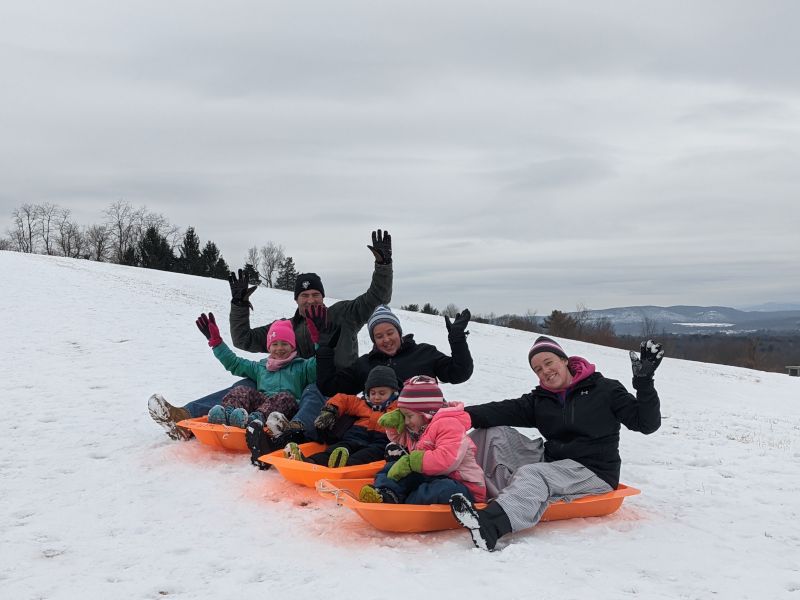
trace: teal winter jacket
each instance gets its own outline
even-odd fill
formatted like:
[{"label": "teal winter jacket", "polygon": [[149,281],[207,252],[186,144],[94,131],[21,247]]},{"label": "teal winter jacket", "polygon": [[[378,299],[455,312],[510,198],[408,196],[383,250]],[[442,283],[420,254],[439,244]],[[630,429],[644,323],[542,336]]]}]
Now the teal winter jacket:
[{"label": "teal winter jacket", "polygon": [[238,357],[225,343],[221,343],[212,350],[216,357],[228,371],[237,376],[246,377],[256,382],[258,390],[267,395],[272,395],[283,391],[291,393],[298,400],[304,388],[308,385],[316,382],[316,356],[308,359],[296,358],[289,364],[277,371],[269,371],[266,366],[266,359],[255,361]]}]

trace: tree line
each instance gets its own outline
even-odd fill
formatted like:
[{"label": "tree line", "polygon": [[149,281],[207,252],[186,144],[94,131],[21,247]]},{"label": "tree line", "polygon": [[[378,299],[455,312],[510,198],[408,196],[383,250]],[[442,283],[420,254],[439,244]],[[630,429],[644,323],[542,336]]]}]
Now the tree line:
[{"label": "tree line", "polygon": [[[144,207],[134,207],[128,202],[120,200],[110,204],[103,212],[103,220],[99,223],[86,226],[77,223],[69,209],[50,203],[21,205],[12,212],[12,222],[5,237],[0,237],[0,250],[70,257],[224,279],[228,277],[229,267],[216,244],[210,240],[202,244],[194,228],[190,225],[184,232],[161,214],[150,211]],[[293,291],[297,271],[291,256],[286,256],[284,247],[269,241],[259,249],[254,246],[249,250],[244,269],[251,283]]]},{"label": "tree line", "polygon": [[[524,315],[473,315],[473,321],[628,350],[638,350],[640,342],[647,339],[656,339],[664,345],[667,357],[784,373],[787,365],[800,365],[800,335],[760,331],[747,334],[702,333],[698,334],[669,334],[659,329],[656,320],[646,317],[642,318],[640,335],[617,335],[611,321],[606,318],[598,319],[590,317],[590,311],[585,305],[579,305],[576,311],[571,313],[555,310],[541,320],[535,312]],[[405,305],[401,309],[435,315],[455,316],[459,309],[452,303],[440,311],[428,302],[421,309],[418,303]]]}]

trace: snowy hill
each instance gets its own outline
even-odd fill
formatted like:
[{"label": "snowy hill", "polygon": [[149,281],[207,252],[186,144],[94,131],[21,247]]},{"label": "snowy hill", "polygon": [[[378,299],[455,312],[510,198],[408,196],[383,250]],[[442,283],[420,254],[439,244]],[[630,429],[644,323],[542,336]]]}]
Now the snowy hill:
[{"label": "snowy hill", "polygon": [[[311,491],[285,482],[278,473],[254,470],[245,456],[212,452],[196,442],[172,443],[148,417],[145,400],[156,391],[178,404],[228,385],[232,379],[216,362],[193,321],[201,311],[214,310],[227,340],[228,282],[84,261],[0,252],[0,313],[5,317],[2,390],[5,435],[0,436],[0,598],[99,598],[455,598],[798,598],[800,587],[800,378],[666,358],[656,376],[665,418],[661,429],[650,437],[622,430],[622,481],[643,490],[610,517],[549,523],[513,536],[500,553],[476,551],[463,530],[421,535],[390,535],[373,530],[354,514]],[[536,384],[525,359],[532,334],[473,323],[469,340],[477,368],[469,383],[445,387],[445,396],[471,404],[520,395]],[[630,385],[630,365],[625,352],[562,339],[566,351],[587,357],[606,375]],[[404,330],[447,351],[446,332],[442,318],[398,311]],[[291,293],[260,289],[254,296],[254,323],[266,322],[294,311]],[[362,352],[369,348],[365,330],[360,339]]]}]

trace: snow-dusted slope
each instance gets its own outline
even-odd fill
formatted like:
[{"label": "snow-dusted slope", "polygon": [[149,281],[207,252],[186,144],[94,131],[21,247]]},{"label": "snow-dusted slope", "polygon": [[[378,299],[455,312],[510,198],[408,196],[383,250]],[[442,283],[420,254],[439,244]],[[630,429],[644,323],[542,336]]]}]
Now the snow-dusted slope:
[{"label": "snow-dusted slope", "polygon": [[[545,524],[512,537],[500,553],[478,552],[462,530],[422,535],[390,535],[373,530],[352,513],[309,490],[285,483],[277,473],[254,470],[245,456],[213,452],[196,443],[171,443],[147,416],[146,398],[156,390],[178,404],[224,386],[233,379],[218,365],[193,322],[200,311],[215,310],[227,340],[227,282],[83,261],[0,252],[0,314],[4,316],[1,389],[4,434],[0,438],[0,595],[3,599],[52,598],[533,598],[772,598],[800,596],[800,378],[666,359],[656,375],[665,418],[661,429],[650,437],[624,431],[622,481],[643,489],[611,517]],[[476,403],[520,395],[536,383],[525,359],[533,335],[474,323],[469,340],[477,366],[470,382],[445,388],[446,397]],[[566,351],[588,357],[607,376],[631,382],[626,352],[563,340]],[[442,318],[399,312],[404,330],[447,351],[446,332]],[[254,296],[256,323],[290,314],[294,305],[290,293],[261,289]],[[362,331],[361,349],[368,350],[368,336]]]}]

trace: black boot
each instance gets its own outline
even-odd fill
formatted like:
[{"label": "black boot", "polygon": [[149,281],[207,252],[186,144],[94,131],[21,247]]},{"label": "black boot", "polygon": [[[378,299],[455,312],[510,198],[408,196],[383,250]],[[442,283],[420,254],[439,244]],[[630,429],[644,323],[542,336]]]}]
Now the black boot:
[{"label": "black boot", "polygon": [[270,469],[271,465],[260,461],[258,457],[273,452],[278,448],[265,430],[261,421],[255,420],[248,424],[245,430],[245,435],[246,443],[251,452],[251,463],[255,466],[262,470]]},{"label": "black boot", "polygon": [[455,518],[461,525],[469,530],[476,547],[489,551],[494,551],[499,538],[511,532],[512,528],[508,516],[499,504],[495,502],[489,503],[485,509],[479,510],[462,494],[454,494],[450,499],[451,510]]}]

